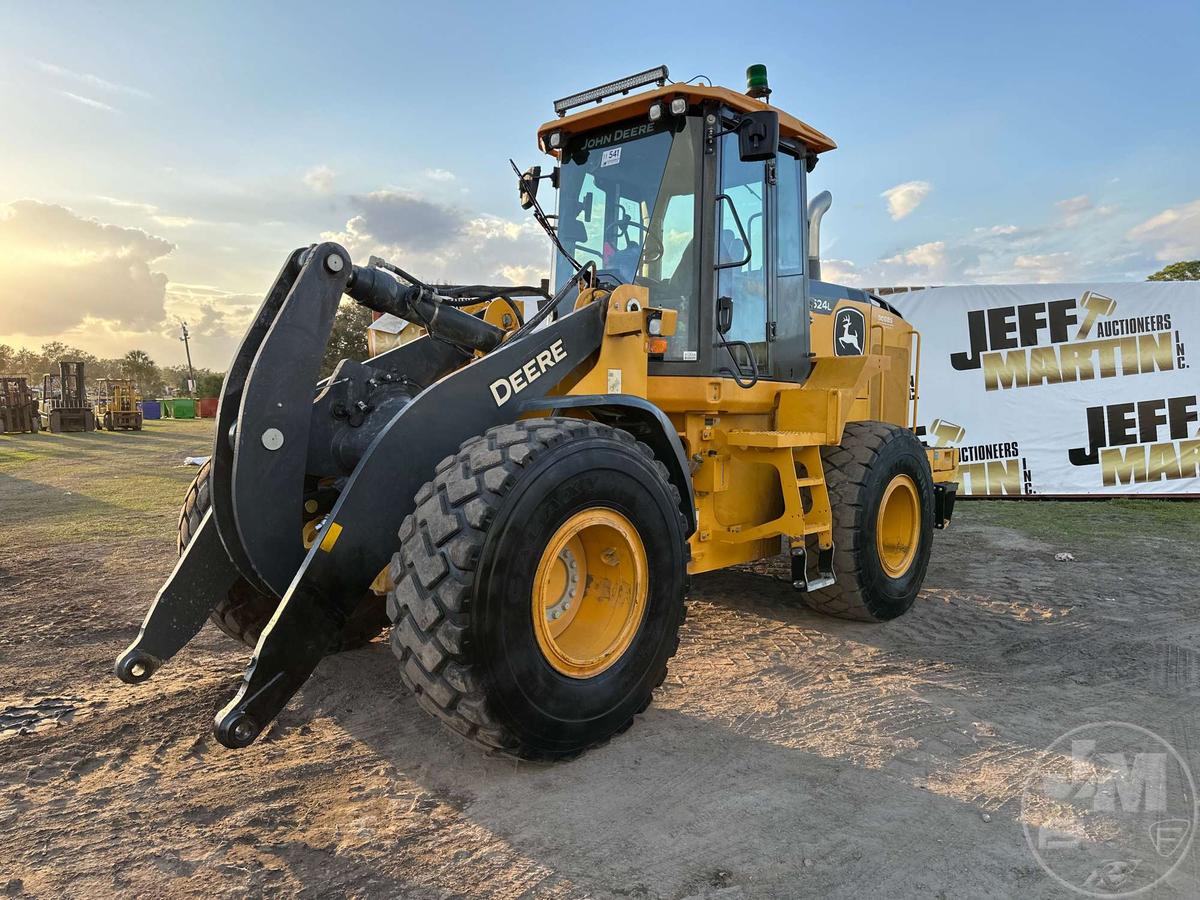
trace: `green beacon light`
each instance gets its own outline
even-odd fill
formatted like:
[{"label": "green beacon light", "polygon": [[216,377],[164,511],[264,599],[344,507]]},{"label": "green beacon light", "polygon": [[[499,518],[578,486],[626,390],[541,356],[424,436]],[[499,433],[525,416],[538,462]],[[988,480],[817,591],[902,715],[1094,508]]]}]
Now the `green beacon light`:
[{"label": "green beacon light", "polygon": [[762,64],[756,64],[748,67],[746,72],[747,76],[747,93],[749,97],[766,100],[770,96],[771,90],[768,84],[767,67]]}]

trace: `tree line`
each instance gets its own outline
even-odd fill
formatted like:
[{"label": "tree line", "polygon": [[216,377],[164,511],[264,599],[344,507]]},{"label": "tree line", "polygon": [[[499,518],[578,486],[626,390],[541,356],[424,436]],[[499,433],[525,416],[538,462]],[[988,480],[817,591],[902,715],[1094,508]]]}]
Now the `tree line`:
[{"label": "tree line", "polygon": [[[60,341],[51,341],[36,349],[0,344],[0,375],[27,376],[31,385],[40,385],[43,373],[57,374],[59,361],[81,361],[85,363],[85,377],[90,388],[98,378],[132,378],[143,397],[151,398],[171,394],[188,395],[188,369],[186,365],[160,366],[143,350],[131,350],[120,358],[101,358]],[[328,376],[341,358],[363,361],[368,357],[367,329],[371,321],[370,311],[356,304],[344,303],[338,311],[330,338],[322,358],[321,377]],[[195,397],[219,397],[225,373],[197,366],[195,371],[196,386]]]},{"label": "tree line", "polygon": [[[27,376],[31,385],[39,385],[43,374],[57,374],[59,361],[80,361],[85,363],[85,377],[90,388],[96,380],[107,378],[130,378],[135,382],[142,396],[149,398],[170,394],[188,395],[188,369],[186,365],[160,366],[144,351],[135,349],[118,358],[101,358],[60,341],[51,341],[36,349],[0,344],[0,375]],[[201,367],[195,369],[196,388],[195,395],[201,397],[219,396],[225,374]]]}]

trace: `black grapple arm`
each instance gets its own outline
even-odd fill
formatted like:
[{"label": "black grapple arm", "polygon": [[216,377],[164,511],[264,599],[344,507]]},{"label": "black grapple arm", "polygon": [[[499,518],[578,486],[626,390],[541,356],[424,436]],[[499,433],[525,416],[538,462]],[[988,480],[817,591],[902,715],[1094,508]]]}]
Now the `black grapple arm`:
[{"label": "black grapple arm", "polygon": [[[592,303],[533,330],[534,319],[513,335],[457,307],[462,298],[443,298],[424,285],[407,284],[376,266],[356,267],[343,247],[328,242],[291,253],[230,363],[219,404],[209,486],[211,506],[148,612],[138,637],[116,660],[116,676],[129,683],[143,683],[199,631],[216,603],[240,577],[281,602],[264,630],[238,692],[218,714],[214,734],[228,748],[251,743],[308,677],[395,549],[397,532],[420,487],[462,442],[546,402],[558,383],[593,356],[603,337],[605,305]],[[343,360],[330,378],[319,381],[320,362],[343,294],[366,306],[420,324],[430,333],[362,363]],[[495,388],[539,358],[555,361],[516,395],[502,397]],[[315,526],[315,541],[307,549],[300,539],[307,515]]]}]

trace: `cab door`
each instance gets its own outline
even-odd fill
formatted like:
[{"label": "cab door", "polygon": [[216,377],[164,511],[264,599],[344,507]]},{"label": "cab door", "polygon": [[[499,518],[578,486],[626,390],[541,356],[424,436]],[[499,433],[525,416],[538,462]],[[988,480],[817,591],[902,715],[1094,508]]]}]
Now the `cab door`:
[{"label": "cab door", "polygon": [[779,380],[800,382],[806,380],[811,370],[810,345],[810,314],[807,277],[807,216],[805,164],[800,150],[782,145],[774,166],[771,219],[774,224],[771,236],[771,255],[773,260],[774,284],[771,291],[772,306],[768,328],[774,377]]},{"label": "cab door", "polygon": [[760,377],[771,373],[771,360],[768,324],[771,319],[771,265],[769,257],[768,215],[771,162],[745,162],[740,159],[737,133],[726,133],[721,137],[720,158],[717,189],[716,266],[716,313],[719,322],[722,304],[730,307],[731,324],[724,334],[724,348],[719,330],[714,333],[716,366],[718,370],[735,365],[742,376],[749,377],[753,371],[752,358]]}]

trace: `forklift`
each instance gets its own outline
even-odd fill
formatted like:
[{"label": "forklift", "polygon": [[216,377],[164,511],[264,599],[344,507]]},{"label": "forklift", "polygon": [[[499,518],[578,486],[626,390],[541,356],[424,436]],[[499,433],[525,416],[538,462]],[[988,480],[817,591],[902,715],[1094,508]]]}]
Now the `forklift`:
[{"label": "forklift", "polygon": [[39,403],[24,376],[1,376],[0,381],[0,433],[37,433],[40,429]]},{"label": "forklift", "polygon": [[96,382],[95,418],[107,431],[120,430],[142,430],[143,418],[140,408],[141,397],[138,395],[135,384],[131,379],[110,379],[101,379]]},{"label": "forklift", "polygon": [[83,361],[59,361],[59,375],[47,374],[43,375],[41,414],[44,426],[52,433],[75,432],[90,432],[96,430],[95,414],[87,396],[86,383],[84,379],[85,365]]}]

